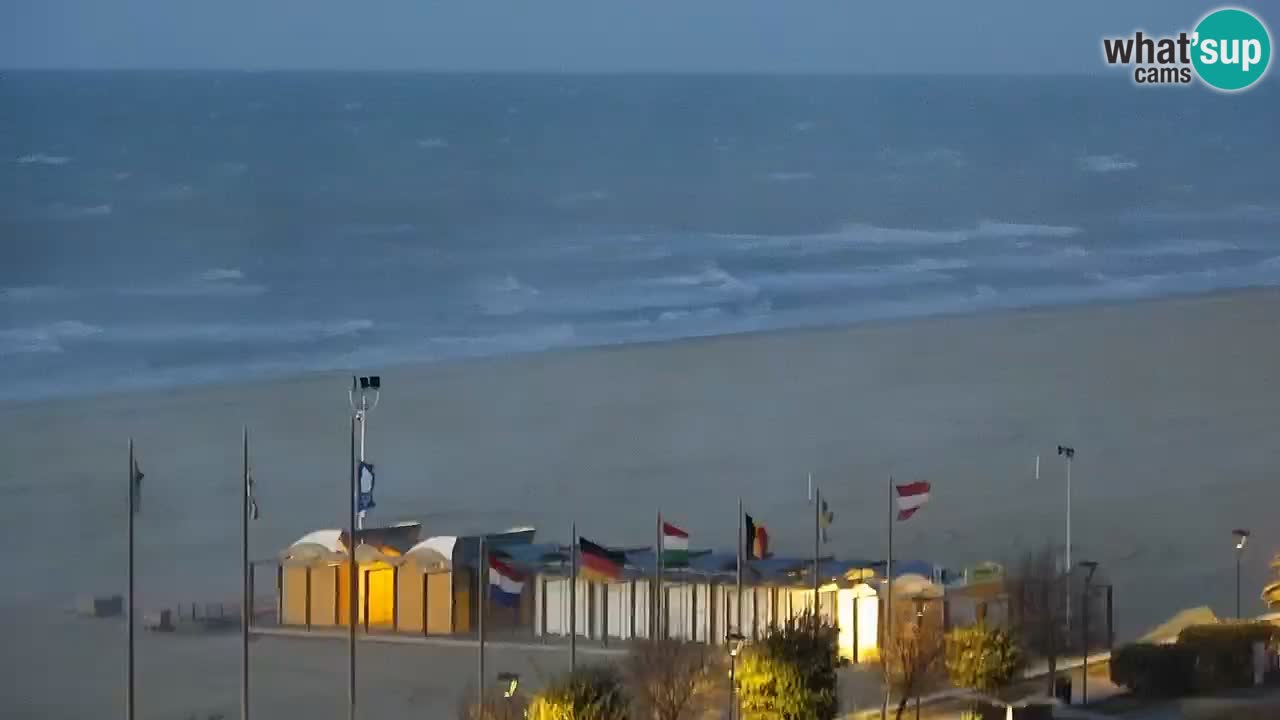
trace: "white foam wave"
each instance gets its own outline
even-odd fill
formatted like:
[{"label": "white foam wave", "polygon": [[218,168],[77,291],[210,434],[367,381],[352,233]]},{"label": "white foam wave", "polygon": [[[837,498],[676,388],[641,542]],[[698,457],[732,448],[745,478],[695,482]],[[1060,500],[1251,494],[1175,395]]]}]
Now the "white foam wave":
[{"label": "white foam wave", "polygon": [[361,110],[364,106],[362,102],[357,101],[345,102],[342,109],[346,112],[355,112]]},{"label": "white foam wave", "polygon": [[816,123],[811,120],[804,120],[793,123],[792,129],[797,132],[808,132],[812,130],[816,127]]},{"label": "white foam wave", "polygon": [[1240,245],[1231,242],[1209,239],[1176,239],[1160,243],[1115,249],[1116,254],[1135,257],[1188,257],[1234,251],[1240,249]]},{"label": "white foam wave", "polygon": [[1081,158],[1079,162],[1082,169],[1089,172],[1104,174],[1138,169],[1138,163],[1119,154],[1111,155],[1091,155]]},{"label": "white foam wave", "polygon": [[247,276],[238,268],[214,268],[196,274],[182,281],[169,284],[134,286],[122,289],[121,294],[149,297],[185,298],[206,297],[211,298],[222,297],[229,298],[257,296],[267,292],[267,287],[261,284],[245,282]]},{"label": "white foam wave", "polygon": [[49,214],[55,219],[70,220],[111,216],[113,212],[113,206],[109,204],[103,204],[92,206],[71,206],[63,204],[56,204],[49,208]]},{"label": "white foam wave", "polygon": [[112,179],[118,182],[126,180],[132,177],[132,173],[125,171],[119,171],[112,174]]},{"label": "white foam wave", "polygon": [[743,249],[781,250],[802,253],[822,253],[862,246],[889,246],[922,247],[960,244],[973,240],[1014,240],[1032,238],[1068,238],[1083,232],[1079,227],[1003,222],[985,220],[970,229],[929,229],[888,227],[857,223],[849,224],[831,232],[797,235],[719,234],[711,236],[717,239],[738,241]]},{"label": "white foam wave", "polygon": [[611,195],[608,191],[601,189],[592,189],[594,190],[569,192],[563,194],[557,198],[556,204],[562,207],[573,208],[596,203],[602,202],[609,199]]},{"label": "white foam wave", "polygon": [[199,280],[206,282],[240,281],[245,279],[244,273],[238,268],[214,268],[201,273],[198,277]]},{"label": "white foam wave", "polygon": [[777,171],[764,174],[761,178],[767,181],[777,183],[788,183],[809,181],[815,179],[815,174],[807,171]]},{"label": "white foam wave", "polygon": [[661,323],[678,322],[690,322],[714,320],[724,315],[724,309],[717,307],[662,311],[657,317],[657,321]]},{"label": "white foam wave", "polygon": [[48,353],[63,353],[65,342],[85,339],[102,333],[102,328],[78,321],[71,320],[57,322],[35,327],[0,330],[0,356],[19,354]]},{"label": "white foam wave", "polygon": [[58,166],[68,164],[72,159],[65,156],[52,155],[43,153],[32,153],[16,158],[15,163],[23,165],[31,165]]},{"label": "white foam wave", "polygon": [[244,343],[299,344],[358,336],[374,328],[374,322],[364,318],[331,322],[303,321],[284,323],[257,324],[212,323],[160,324],[110,327],[105,329],[102,338],[118,342],[161,344],[176,342],[217,344]]},{"label": "white foam wave", "polygon": [[967,260],[944,258],[921,258],[904,263],[839,270],[772,272],[749,276],[750,283],[766,292],[825,292],[843,290],[915,285],[946,282],[953,279],[947,271],[969,268],[971,264]]},{"label": "white foam wave", "polygon": [[880,152],[881,160],[899,169],[906,170],[936,168],[962,168],[966,163],[964,156],[961,152],[948,148],[932,148],[908,150],[886,148]]},{"label": "white foam wave", "polygon": [[445,139],[440,137],[419,138],[414,142],[418,147],[425,150],[440,149],[449,147],[449,142]]},{"label": "white foam wave", "polygon": [[500,278],[482,282],[479,289],[482,298],[480,304],[485,314],[497,316],[515,315],[525,311],[541,293],[537,288],[523,283],[513,275],[509,274]]},{"label": "white foam wave", "polygon": [[66,297],[68,293],[65,289],[57,286],[41,285],[39,286],[20,286],[0,289],[0,299],[10,302],[20,303],[52,301]]},{"label": "white foam wave", "polygon": [[696,273],[678,275],[654,279],[648,282],[654,285],[713,290],[746,295],[753,295],[757,292],[757,288],[726,271],[712,262]]}]

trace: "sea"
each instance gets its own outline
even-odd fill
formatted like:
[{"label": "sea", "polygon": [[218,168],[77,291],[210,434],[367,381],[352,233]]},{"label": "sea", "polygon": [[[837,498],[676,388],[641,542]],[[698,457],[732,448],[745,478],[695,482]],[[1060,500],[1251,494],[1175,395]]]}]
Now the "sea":
[{"label": "sea", "polygon": [[1203,87],[1138,87],[1122,77],[570,75],[212,72],[4,72],[0,78],[0,400],[32,399],[269,377],[313,370],[360,369],[489,355],[1000,309],[1135,299],[1280,284],[1280,91],[1272,80],[1244,93],[1217,93]]}]

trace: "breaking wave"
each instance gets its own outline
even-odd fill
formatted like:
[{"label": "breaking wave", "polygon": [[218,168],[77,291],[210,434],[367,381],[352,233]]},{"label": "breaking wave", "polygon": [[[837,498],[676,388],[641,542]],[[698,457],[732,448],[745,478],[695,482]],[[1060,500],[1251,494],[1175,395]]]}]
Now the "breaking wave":
[{"label": "breaking wave", "polygon": [[59,353],[64,351],[64,342],[80,340],[100,335],[103,331],[101,327],[73,320],[56,322],[36,327],[0,330],[0,356],[20,354],[45,353]]},{"label": "breaking wave", "polygon": [[42,153],[34,153],[21,156],[15,159],[15,163],[23,165],[33,165],[58,166],[68,164],[72,159],[66,156],[51,155]]},{"label": "breaking wave", "polygon": [[1111,155],[1094,155],[1086,156],[1080,159],[1080,166],[1084,171],[1103,174],[1133,170],[1138,168],[1138,163],[1121,155],[1113,154]]}]

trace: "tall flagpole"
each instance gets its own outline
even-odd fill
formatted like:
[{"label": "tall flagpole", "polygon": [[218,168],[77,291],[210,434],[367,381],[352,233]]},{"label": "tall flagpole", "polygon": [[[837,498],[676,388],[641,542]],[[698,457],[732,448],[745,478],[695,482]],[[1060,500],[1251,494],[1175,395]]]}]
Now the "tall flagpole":
[{"label": "tall flagpole", "polygon": [[240,707],[242,720],[248,720],[250,714],[249,705],[249,625],[252,619],[250,608],[251,601],[249,575],[248,530],[250,507],[250,489],[248,431],[246,425],[243,429],[243,457],[242,474],[243,486],[241,516],[242,601],[241,614],[241,698]]},{"label": "tall flagpole", "polygon": [[129,438],[128,492],[129,498],[128,512],[127,593],[128,598],[127,615],[127,676],[126,699],[126,720],[133,720],[135,716],[135,580],[134,557],[134,515],[136,511],[136,469],[134,453],[134,440]]},{"label": "tall flagpole", "polygon": [[741,496],[738,500],[738,519],[736,577],[736,625],[733,632],[742,634],[742,590],[744,551],[743,546],[745,542],[743,524],[744,513]]},{"label": "tall flagpole", "polygon": [[485,538],[483,534],[479,538],[479,554],[477,577],[477,629],[479,654],[478,665],[478,712],[484,713],[485,691],[485,630],[484,626],[485,606],[489,563],[486,551]]},{"label": "tall flagpole", "polygon": [[653,616],[651,639],[656,640],[660,637],[660,630],[664,624],[665,615],[663,611],[664,597],[662,585],[663,581],[663,522],[660,510],[657,515],[657,525],[655,567],[655,584]]},{"label": "tall flagpole", "polygon": [[[884,643],[883,652],[887,652],[891,646],[893,627],[893,580],[892,567],[893,557],[894,487],[893,478],[891,474],[888,479],[887,514],[888,528],[888,553],[886,561],[886,614]],[[886,683],[884,704],[882,706],[882,718],[886,716],[890,690],[888,683]]]},{"label": "tall flagpole", "polygon": [[821,500],[820,489],[814,488],[813,499],[815,507],[814,546],[813,575],[814,609],[814,615],[816,620],[820,610],[819,593],[820,582],[819,577],[820,562],[819,557],[820,550]]},{"label": "tall flagpole", "polygon": [[570,601],[570,667],[571,673],[576,667],[576,591],[578,568],[577,569],[578,560],[577,556],[578,538],[576,531],[576,521],[571,526],[571,568]]},{"label": "tall flagpole", "polygon": [[356,456],[356,419],[353,413],[350,430],[350,488],[347,500],[349,516],[349,612],[348,616],[349,628],[348,644],[349,648],[349,679],[348,694],[349,698],[348,715],[349,720],[354,720],[356,715],[356,637],[358,594],[356,551],[357,547],[356,538],[357,523],[358,471]]}]

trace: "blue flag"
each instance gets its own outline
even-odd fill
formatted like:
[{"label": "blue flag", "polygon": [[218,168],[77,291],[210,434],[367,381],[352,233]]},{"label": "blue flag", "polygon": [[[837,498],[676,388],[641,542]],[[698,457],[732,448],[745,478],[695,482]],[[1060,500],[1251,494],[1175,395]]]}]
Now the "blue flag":
[{"label": "blue flag", "polygon": [[361,462],[359,466],[359,474],[358,497],[357,508],[359,512],[364,512],[375,507],[375,502],[373,496],[373,492],[375,484],[375,478],[374,465],[370,463]]}]

